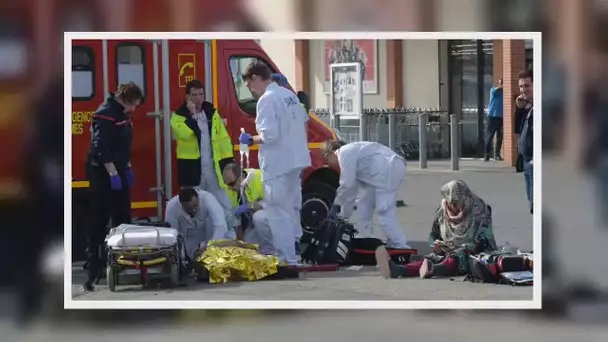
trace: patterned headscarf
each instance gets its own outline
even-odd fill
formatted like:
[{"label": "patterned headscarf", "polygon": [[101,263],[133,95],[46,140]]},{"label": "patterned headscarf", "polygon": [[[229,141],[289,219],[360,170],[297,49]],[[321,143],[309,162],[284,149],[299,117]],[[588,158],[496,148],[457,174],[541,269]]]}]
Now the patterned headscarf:
[{"label": "patterned headscarf", "polygon": [[287,78],[283,75],[281,74],[275,73],[271,75],[271,79],[272,81],[277,83],[278,85],[282,87],[286,87],[288,86],[288,82]]},{"label": "patterned headscarf", "polygon": [[[440,191],[443,198],[441,204],[440,208],[437,213],[437,219],[439,224],[441,236],[444,241],[453,243],[458,246],[465,244],[474,242],[475,237],[480,228],[491,228],[492,221],[490,210],[484,201],[471,191],[464,181],[460,180],[454,180],[445,184]],[[447,205],[458,208],[458,213],[454,213]]]}]

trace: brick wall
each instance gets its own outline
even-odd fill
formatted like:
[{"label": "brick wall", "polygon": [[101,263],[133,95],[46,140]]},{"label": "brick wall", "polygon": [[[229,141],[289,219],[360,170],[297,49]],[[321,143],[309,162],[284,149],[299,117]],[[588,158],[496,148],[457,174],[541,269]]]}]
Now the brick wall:
[{"label": "brick wall", "polygon": [[498,80],[503,77],[503,47],[502,40],[493,40],[493,84],[497,84]]},{"label": "brick wall", "polygon": [[310,76],[309,40],[295,40],[295,72],[296,78],[295,87],[294,91],[302,91],[306,92],[309,96],[311,95],[310,82]]},{"label": "brick wall", "polygon": [[515,98],[519,95],[518,80],[518,75],[525,70],[525,44],[524,40],[502,40],[502,73],[504,88],[503,87],[504,99],[504,156],[505,160],[509,165],[514,166],[517,159],[517,137],[514,133],[514,122]]},{"label": "brick wall", "polygon": [[387,47],[386,63],[387,69],[387,107],[390,108],[403,107],[403,87],[404,81],[402,76],[403,74],[403,55],[402,40],[387,40]]}]

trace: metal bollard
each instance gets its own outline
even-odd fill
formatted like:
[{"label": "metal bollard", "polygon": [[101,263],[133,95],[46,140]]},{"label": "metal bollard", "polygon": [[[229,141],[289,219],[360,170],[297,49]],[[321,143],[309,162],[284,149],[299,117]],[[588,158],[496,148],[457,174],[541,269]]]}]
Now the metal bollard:
[{"label": "metal bollard", "polygon": [[330,119],[331,127],[332,128],[338,130],[340,130],[340,118],[338,115],[334,115],[333,118]]},{"label": "metal bollard", "polygon": [[419,116],[419,166],[422,170],[427,168],[427,115],[422,112]]},{"label": "metal bollard", "polygon": [[450,114],[450,144],[451,166],[452,171],[459,170],[459,157],[458,148],[459,136],[458,138],[459,126],[457,116],[454,114]]},{"label": "metal bollard", "polygon": [[388,132],[389,138],[388,140],[389,148],[394,151],[396,147],[396,125],[397,127],[396,117],[395,113],[391,113],[390,115],[389,113],[389,118],[388,122],[389,122]]},{"label": "metal bollard", "polygon": [[376,121],[375,126],[375,141],[381,143],[383,143],[383,139],[381,139],[381,132],[382,126],[384,119],[385,118],[383,114],[379,114],[379,115],[375,117]]},{"label": "metal bollard", "polygon": [[367,135],[367,126],[369,121],[366,114],[365,113],[361,113],[359,123],[359,141],[366,141],[368,140]]}]

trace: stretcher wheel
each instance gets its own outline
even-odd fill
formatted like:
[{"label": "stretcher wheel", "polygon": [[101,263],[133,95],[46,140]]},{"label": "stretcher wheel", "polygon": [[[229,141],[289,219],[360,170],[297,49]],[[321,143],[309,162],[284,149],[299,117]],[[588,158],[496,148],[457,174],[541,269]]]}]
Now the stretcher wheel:
[{"label": "stretcher wheel", "polygon": [[175,287],[179,286],[180,282],[180,264],[179,262],[177,263],[171,263],[170,268],[170,286]]},{"label": "stretcher wheel", "polygon": [[116,288],[117,283],[117,279],[116,272],[112,266],[107,266],[106,271],[106,279],[108,287],[111,292],[114,292]]}]

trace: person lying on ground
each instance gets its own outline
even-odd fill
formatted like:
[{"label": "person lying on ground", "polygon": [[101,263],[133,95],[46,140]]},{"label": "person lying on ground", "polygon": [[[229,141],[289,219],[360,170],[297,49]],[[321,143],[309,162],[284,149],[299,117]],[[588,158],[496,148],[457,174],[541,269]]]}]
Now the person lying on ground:
[{"label": "person lying on ground", "polygon": [[194,188],[187,187],[180,190],[179,194],[171,199],[167,204],[165,216],[165,220],[170,227],[176,228],[184,240],[185,255],[188,259],[192,259],[194,253],[201,245],[210,240],[223,239],[229,239],[233,237],[233,233],[229,231],[224,211],[216,198],[209,192],[202,190],[198,190]]},{"label": "person lying on ground", "polygon": [[482,199],[472,192],[463,180],[454,180],[445,184],[441,189],[442,201],[435,215],[429,238],[429,243],[434,250],[421,260],[402,266],[395,263],[391,260],[386,249],[381,246],[376,251],[376,260],[382,276],[387,278],[415,277],[428,278],[435,276],[444,277],[464,275],[468,273],[468,255],[474,255],[479,253],[496,251],[497,248],[492,228],[491,209]]}]

